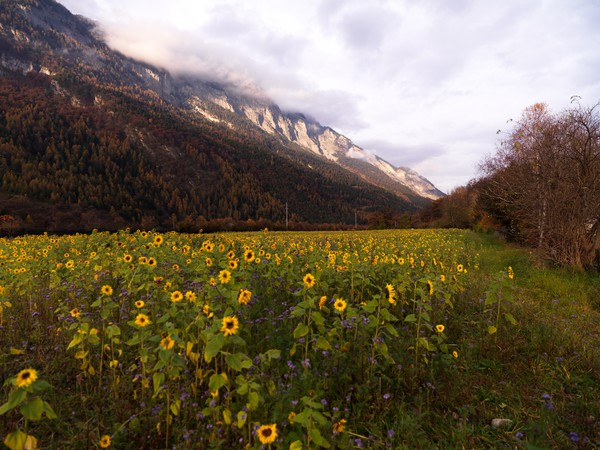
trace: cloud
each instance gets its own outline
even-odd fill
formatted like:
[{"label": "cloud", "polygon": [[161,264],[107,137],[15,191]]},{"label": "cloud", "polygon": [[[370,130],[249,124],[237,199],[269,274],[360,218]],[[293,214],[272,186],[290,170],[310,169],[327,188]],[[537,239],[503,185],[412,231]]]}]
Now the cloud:
[{"label": "cloud", "polygon": [[600,55],[597,50],[600,46],[600,2],[576,0],[567,3],[561,0],[482,2],[474,0],[307,0],[299,3],[274,0],[199,2],[195,0],[174,0],[167,5],[160,0],[61,0],[69,8],[99,21],[113,46],[125,53],[179,73],[195,74],[210,80],[225,82],[256,93],[256,85],[285,110],[305,113],[347,135],[350,139],[394,164],[413,167],[446,190],[470,180],[484,155],[494,150],[497,128],[504,128],[507,118],[517,118],[524,108],[536,102],[547,102],[554,111],[567,106],[571,95],[580,94],[587,105],[600,101]]}]

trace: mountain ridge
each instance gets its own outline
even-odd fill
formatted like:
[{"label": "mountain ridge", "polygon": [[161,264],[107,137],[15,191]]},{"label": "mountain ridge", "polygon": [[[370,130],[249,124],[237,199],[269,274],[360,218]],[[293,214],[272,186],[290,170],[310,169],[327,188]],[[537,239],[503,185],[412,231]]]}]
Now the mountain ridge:
[{"label": "mountain ridge", "polygon": [[[23,76],[36,73],[48,77],[54,95],[68,96],[74,109],[86,104],[97,108],[91,114],[115,114],[110,109],[116,95],[137,102],[143,115],[150,115],[157,108],[167,111],[166,121],[182,129],[194,126],[191,136],[199,133],[205,141],[216,142],[233,138],[234,145],[243,145],[247,154],[249,145],[266,149],[257,158],[276,158],[292,171],[290,164],[300,164],[302,172],[292,169],[300,179],[317,177],[316,185],[333,186],[332,174],[350,183],[347,188],[340,185],[337,189],[360,190],[348,197],[346,205],[328,205],[325,209],[345,211],[341,216],[348,217],[350,211],[366,213],[374,208],[394,209],[400,212],[415,210],[428,199],[403,186],[385,186],[389,181],[367,159],[377,162],[386,170],[395,171],[395,167],[357,147],[347,138],[300,113],[286,114],[270,101],[234,96],[221,85],[187,77],[173,76],[169,72],[135,60],[109,48],[91,20],[73,14],[54,0],[10,0],[0,5],[0,77]],[[168,145],[156,146],[163,138],[154,136],[156,129],[143,124],[136,129],[129,125],[120,131],[133,140],[155,159],[168,158],[162,152],[181,153],[181,149]],[[284,191],[274,191],[271,200],[281,206],[291,189],[306,189],[297,184]],[[331,215],[314,216],[314,212],[304,210],[297,220],[322,221]],[[261,199],[277,183],[267,180],[254,180],[260,184]],[[337,195],[328,186],[319,202]],[[354,181],[334,166],[352,173],[359,178]],[[377,191],[377,186],[396,196],[397,200]],[[247,165],[239,154],[233,165]],[[193,213],[200,215],[207,213],[199,206]],[[378,184],[368,179],[378,176],[383,180]],[[228,215],[220,209],[216,216]],[[135,115],[133,111],[115,113]],[[202,182],[189,180],[198,187]],[[186,145],[190,138],[186,137],[181,142]],[[213,133],[217,140],[205,133]],[[366,201],[366,197],[379,200]],[[197,194],[189,193],[190,198]]]}]

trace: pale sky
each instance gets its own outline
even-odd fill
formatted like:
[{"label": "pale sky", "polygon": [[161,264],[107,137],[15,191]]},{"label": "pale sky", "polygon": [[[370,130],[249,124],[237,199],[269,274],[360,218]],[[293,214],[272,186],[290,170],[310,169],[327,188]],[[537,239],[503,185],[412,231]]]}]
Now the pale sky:
[{"label": "pale sky", "polygon": [[304,113],[350,138],[356,144],[398,166],[408,166],[418,171],[445,193],[477,176],[479,162],[495,151],[498,140],[497,130],[510,131],[509,119],[518,119],[525,107],[537,102],[545,102],[556,113],[569,106],[571,96],[580,95],[582,104],[592,106],[600,100],[600,0],[262,0],[58,0],[72,12],[97,21],[106,34],[109,45],[126,54],[177,73],[184,72],[245,87],[257,86],[285,111]]}]

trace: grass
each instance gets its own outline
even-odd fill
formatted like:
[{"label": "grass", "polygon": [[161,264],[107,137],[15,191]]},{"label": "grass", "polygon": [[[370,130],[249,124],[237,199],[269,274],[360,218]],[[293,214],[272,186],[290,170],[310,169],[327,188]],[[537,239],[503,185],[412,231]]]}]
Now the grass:
[{"label": "grass", "polygon": [[[17,431],[36,438],[40,448],[95,448],[103,436],[110,436],[111,448],[261,448],[259,425],[276,424],[277,438],[264,447],[281,448],[589,448],[599,448],[600,388],[600,281],[597,275],[546,266],[532,254],[488,235],[452,230],[342,233],[262,233],[199,235],[130,233],[29,237],[0,241],[1,326],[0,377],[5,381],[0,404],[26,390],[28,399],[0,415],[0,429],[14,441]],[[43,381],[19,388],[13,377],[25,368],[34,368]],[[224,317],[238,317],[240,329],[228,336],[222,330]],[[28,400],[40,396],[57,414],[53,420],[40,404]],[[238,302],[240,288],[253,294],[248,305]],[[144,312],[152,323],[142,328],[134,322]],[[230,270],[232,281],[219,283],[220,271]],[[501,427],[492,426],[493,419],[508,419]],[[175,291],[192,296],[176,302]],[[342,311],[334,306],[339,298],[347,304]],[[314,286],[305,280],[307,273],[315,278]],[[101,292],[108,285],[114,293]]]}]

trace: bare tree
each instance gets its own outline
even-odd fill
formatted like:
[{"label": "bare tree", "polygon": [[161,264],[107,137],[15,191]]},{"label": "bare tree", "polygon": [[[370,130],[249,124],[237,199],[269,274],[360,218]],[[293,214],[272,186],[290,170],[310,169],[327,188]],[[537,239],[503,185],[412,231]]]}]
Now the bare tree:
[{"label": "bare tree", "polygon": [[500,212],[511,225],[512,231],[526,244],[537,247],[550,257],[560,263],[588,267],[597,262],[600,243],[600,122],[597,105],[589,109],[578,104],[558,115],[551,114],[545,104],[536,104],[527,108],[506,140],[501,143],[496,154],[481,166],[487,177],[487,196],[493,200],[495,210]]}]

